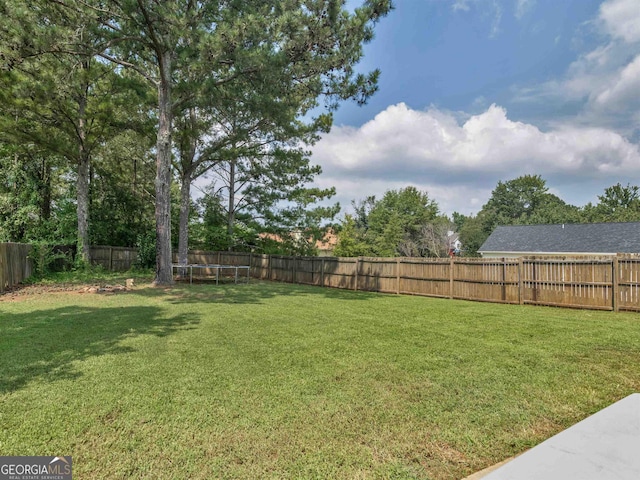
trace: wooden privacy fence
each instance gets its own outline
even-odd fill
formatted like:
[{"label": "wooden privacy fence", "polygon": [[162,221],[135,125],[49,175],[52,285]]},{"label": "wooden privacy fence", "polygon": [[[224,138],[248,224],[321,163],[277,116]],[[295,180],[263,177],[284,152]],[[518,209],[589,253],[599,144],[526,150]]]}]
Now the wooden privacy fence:
[{"label": "wooden privacy fence", "polygon": [[15,243],[0,243],[0,293],[20,283],[31,275],[33,271],[33,263],[29,256],[32,248],[31,245]]},{"label": "wooden privacy fence", "polygon": [[133,267],[137,259],[137,249],[128,247],[96,246],[91,246],[90,251],[91,265],[99,265],[110,271],[128,271]]},{"label": "wooden privacy fence", "polygon": [[472,259],[464,258],[440,259],[418,258],[374,258],[298,257],[227,252],[191,252],[188,263],[207,263],[250,266],[252,278],[337,288],[389,293],[417,295],[501,303],[546,305],[590,309],[640,311],[640,257],[634,256],[567,258],[527,257],[513,259]]},{"label": "wooden privacy fence", "polygon": [[[640,256],[591,257],[575,258],[549,257],[527,257],[515,259],[481,259],[377,258],[299,257],[232,252],[191,251],[187,263],[195,264],[236,265],[249,266],[252,278],[345,289],[439,297],[502,303],[545,305],[591,309],[640,311]],[[0,292],[20,282],[32,274],[32,264],[28,256],[31,246],[23,244],[5,243],[0,245]],[[104,266],[107,270],[126,271],[134,265],[137,251],[133,248],[102,246],[95,246],[91,248],[92,262]],[[172,260],[177,263],[177,254]]]}]

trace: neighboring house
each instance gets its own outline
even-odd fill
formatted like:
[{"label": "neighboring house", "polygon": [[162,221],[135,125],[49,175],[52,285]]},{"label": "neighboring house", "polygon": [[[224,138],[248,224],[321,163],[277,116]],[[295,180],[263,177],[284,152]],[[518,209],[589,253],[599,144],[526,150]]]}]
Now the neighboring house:
[{"label": "neighboring house", "polygon": [[620,253],[633,253],[640,254],[640,222],[619,223],[532,225],[498,226],[488,238],[478,251],[484,257],[493,258],[505,257],[509,258],[538,255],[549,256],[611,256]]},{"label": "neighboring house", "polygon": [[448,252],[449,256],[456,256],[461,254],[462,244],[457,233],[453,231],[448,231],[447,236]]},{"label": "neighboring house", "polygon": [[332,256],[335,248],[338,242],[338,237],[333,230],[334,229],[329,229],[321,240],[317,240],[315,245],[318,252],[318,256]]},{"label": "neighboring house", "polygon": [[[315,247],[318,251],[318,256],[331,256],[338,242],[338,238],[333,229],[328,229],[324,236],[321,240],[316,240]],[[305,241],[310,243],[314,240],[311,238],[305,239],[301,230],[295,230],[290,233],[291,237],[297,242]],[[284,240],[278,234],[270,233],[259,233],[258,237],[262,239],[268,239],[277,242],[283,242]]]}]

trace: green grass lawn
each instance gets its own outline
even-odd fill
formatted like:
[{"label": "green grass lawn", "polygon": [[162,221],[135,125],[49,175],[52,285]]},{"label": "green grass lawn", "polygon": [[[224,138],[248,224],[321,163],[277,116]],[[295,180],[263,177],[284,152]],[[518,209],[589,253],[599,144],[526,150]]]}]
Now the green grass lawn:
[{"label": "green grass lawn", "polygon": [[247,286],[223,285],[178,286],[168,290],[139,287],[130,292],[111,295],[62,293],[33,295],[14,301],[0,301],[0,455],[72,455],[76,478],[152,478],[156,479],[265,478],[426,478],[439,479],[460,478],[524,450],[640,388],[640,322],[639,315],[479,303],[344,291],[282,284],[256,283]]}]

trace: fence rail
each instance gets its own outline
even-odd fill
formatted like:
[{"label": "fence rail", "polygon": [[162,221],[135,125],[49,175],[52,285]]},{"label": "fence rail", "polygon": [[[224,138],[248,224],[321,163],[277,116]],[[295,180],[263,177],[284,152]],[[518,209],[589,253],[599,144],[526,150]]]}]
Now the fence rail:
[{"label": "fence rail", "polygon": [[31,275],[33,271],[33,264],[29,254],[32,248],[31,245],[15,243],[0,243],[0,293],[20,283]]}]

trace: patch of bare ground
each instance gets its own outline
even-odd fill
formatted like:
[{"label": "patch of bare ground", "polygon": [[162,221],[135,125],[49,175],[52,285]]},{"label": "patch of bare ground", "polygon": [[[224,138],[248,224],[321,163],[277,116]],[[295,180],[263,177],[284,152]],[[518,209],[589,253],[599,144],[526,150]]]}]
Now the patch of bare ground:
[{"label": "patch of bare ground", "polygon": [[127,291],[133,289],[133,283],[126,285],[117,284],[113,285],[107,284],[103,285],[99,284],[69,284],[59,283],[50,285],[46,284],[24,285],[15,286],[0,293],[0,302],[7,301],[20,301],[36,295],[63,293],[67,295],[96,294],[113,294]]}]

